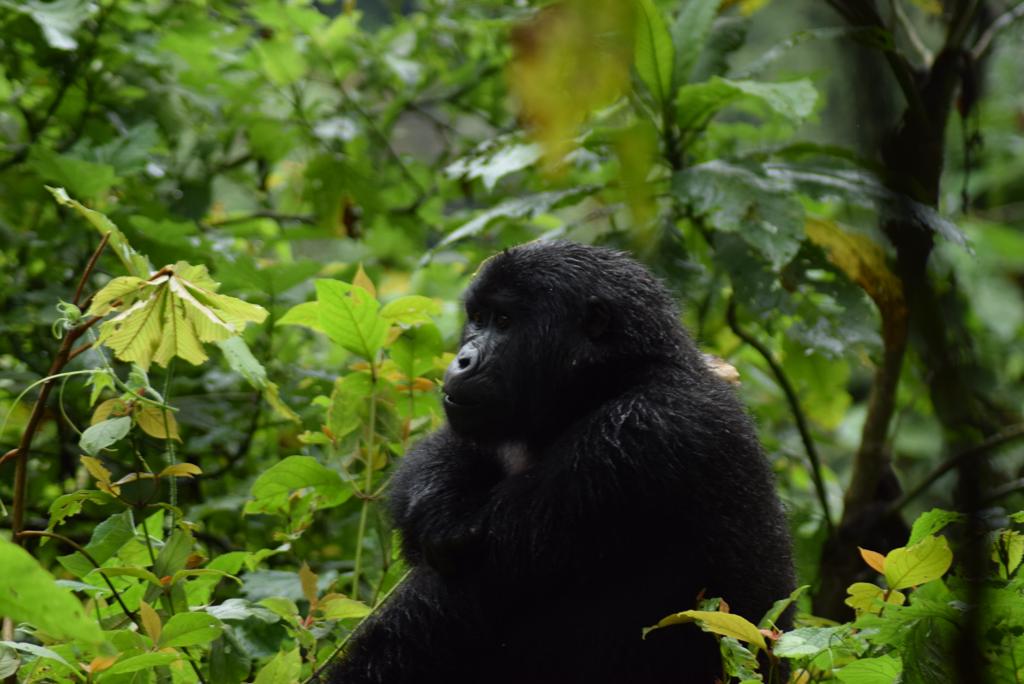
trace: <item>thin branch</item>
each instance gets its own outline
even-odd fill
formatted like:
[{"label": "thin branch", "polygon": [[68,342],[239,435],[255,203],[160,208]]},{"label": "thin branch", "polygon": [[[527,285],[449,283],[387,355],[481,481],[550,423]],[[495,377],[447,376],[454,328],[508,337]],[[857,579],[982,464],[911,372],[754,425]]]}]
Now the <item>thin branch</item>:
[{"label": "thin branch", "polygon": [[[66,536],[47,531],[22,531],[17,533],[17,538],[46,537],[56,539],[73,548],[80,553],[97,569],[101,569],[101,564],[88,552],[86,548]],[[99,573],[113,594],[117,602],[126,616],[134,623],[138,626],[140,626],[134,613],[125,604],[120,594],[109,579],[103,572]]]},{"label": "thin branch", "polygon": [[[12,506],[11,528],[17,542],[18,535],[24,528],[24,514],[26,505],[28,457],[32,442],[42,420],[48,398],[53,385],[53,377],[60,373],[67,364],[74,344],[83,334],[99,321],[102,317],[92,317],[69,331],[62,342],[47,374],[48,379],[42,386],[20,440],[15,459],[15,473]],[[76,290],[75,301],[76,303],[95,266],[101,252],[108,242],[105,238],[100,243],[81,274]]]},{"label": "thin branch", "polygon": [[[84,271],[85,274],[91,274],[95,267],[98,260],[108,243],[111,233],[109,232],[103,235],[101,240],[87,262]],[[84,277],[79,280],[73,299],[73,303],[78,307],[82,293],[88,277]]]},{"label": "thin branch", "polygon": [[987,29],[981,35],[971,51],[972,56],[975,61],[981,60],[990,49],[993,43],[995,37],[1012,23],[1024,17],[1024,2],[1021,3],[997,17]]},{"label": "thin branch", "polygon": [[735,298],[730,298],[726,315],[728,325],[739,338],[752,347],[764,358],[784,393],[794,418],[812,469],[812,477],[828,532],[831,537],[834,527],[827,501],[820,459],[814,443],[803,411],[795,391],[784,372],[767,347],[740,326],[737,320]]},{"label": "thin branch", "polygon": [[1024,437],[1024,423],[1019,423],[1008,427],[993,434],[978,444],[966,449],[951,457],[936,467],[919,483],[896,500],[889,506],[888,513],[896,513],[925,491],[936,481],[944,475],[958,467],[963,461],[983,455],[1014,440]]},{"label": "thin branch", "polygon": [[915,27],[903,8],[901,0],[892,0],[892,6],[897,23],[903,31],[912,47],[926,67],[930,67],[934,59],[934,54],[925,44],[917,32]]},{"label": "thin branch", "polygon": [[1024,478],[1020,478],[1008,482],[990,491],[983,503],[984,508],[990,506],[1009,495],[1020,491],[1024,491]]}]

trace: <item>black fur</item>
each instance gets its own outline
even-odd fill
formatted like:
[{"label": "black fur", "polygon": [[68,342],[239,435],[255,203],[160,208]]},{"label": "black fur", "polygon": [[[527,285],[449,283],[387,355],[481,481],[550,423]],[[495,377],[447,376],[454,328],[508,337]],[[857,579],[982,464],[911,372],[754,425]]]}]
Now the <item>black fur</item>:
[{"label": "black fur", "polygon": [[755,622],[795,585],[786,522],[753,427],[730,388],[711,373],[678,321],[677,310],[664,286],[636,262],[617,251],[549,241],[510,249],[488,260],[467,291],[468,321],[462,347],[476,349],[454,362],[446,383],[449,424],[414,447],[399,467],[392,484],[391,509],[413,572],[382,607],[360,627],[330,681],[345,684],[547,684],[711,683],[721,670],[715,641],[690,623],[641,636],[641,629],[672,612],[693,608],[699,594],[725,598],[733,611]]}]

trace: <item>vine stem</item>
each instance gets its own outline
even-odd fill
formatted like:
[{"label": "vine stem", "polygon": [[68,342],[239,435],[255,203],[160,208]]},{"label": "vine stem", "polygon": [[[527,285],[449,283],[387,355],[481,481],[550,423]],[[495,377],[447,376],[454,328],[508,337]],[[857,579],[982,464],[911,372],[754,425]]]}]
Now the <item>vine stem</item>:
[{"label": "vine stem", "polygon": [[351,595],[353,599],[358,599],[363,549],[363,545],[371,500],[368,496],[372,491],[373,466],[375,458],[375,451],[377,388],[377,372],[376,361],[371,361],[371,387],[368,423],[368,434],[365,444],[365,467],[363,488],[361,493],[361,510],[356,542],[356,552],[354,564]]}]

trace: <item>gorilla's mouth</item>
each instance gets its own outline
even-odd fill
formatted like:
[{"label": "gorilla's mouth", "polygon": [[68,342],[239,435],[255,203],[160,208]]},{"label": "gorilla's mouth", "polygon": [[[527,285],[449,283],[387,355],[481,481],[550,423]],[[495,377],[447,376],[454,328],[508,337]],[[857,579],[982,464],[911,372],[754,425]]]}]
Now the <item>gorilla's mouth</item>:
[{"label": "gorilla's mouth", "polygon": [[458,408],[471,408],[477,405],[476,404],[457,401],[449,394],[445,393],[444,396],[444,401],[445,405],[452,406]]}]

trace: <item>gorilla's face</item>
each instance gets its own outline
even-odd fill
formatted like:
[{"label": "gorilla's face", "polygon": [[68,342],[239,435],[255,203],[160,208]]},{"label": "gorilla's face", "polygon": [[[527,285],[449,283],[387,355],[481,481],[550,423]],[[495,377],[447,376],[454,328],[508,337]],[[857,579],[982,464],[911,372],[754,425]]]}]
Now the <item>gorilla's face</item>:
[{"label": "gorilla's face", "polygon": [[565,426],[581,404],[589,403],[579,396],[583,384],[600,376],[594,370],[606,347],[605,333],[609,324],[609,307],[592,293],[597,290],[594,274],[560,269],[550,262],[551,250],[530,245],[498,254],[486,263],[465,294],[466,321],[460,347],[444,378],[444,407],[450,425],[455,432],[486,442],[533,439],[553,424]]}]

